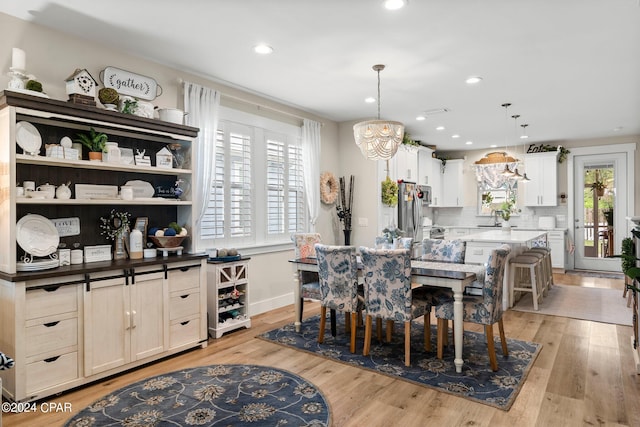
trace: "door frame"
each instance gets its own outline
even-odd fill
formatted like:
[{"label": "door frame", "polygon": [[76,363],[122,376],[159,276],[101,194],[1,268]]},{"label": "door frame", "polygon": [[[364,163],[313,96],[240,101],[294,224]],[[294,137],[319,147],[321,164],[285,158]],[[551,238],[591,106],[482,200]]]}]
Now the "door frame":
[{"label": "door frame", "polygon": [[[621,242],[622,238],[630,234],[631,227],[629,222],[623,219],[627,217],[632,216],[635,209],[635,178],[634,174],[635,170],[635,157],[636,143],[626,143],[601,146],[593,146],[572,148],[567,157],[567,183],[568,205],[568,234],[575,243],[575,221],[576,215],[574,207],[576,199],[575,188],[575,156],[598,155],[605,155],[613,153],[626,153],[626,176],[619,179],[626,179],[626,194],[622,195],[617,194],[616,197],[626,197],[627,203],[626,212],[617,212],[615,217],[614,224],[619,224],[621,228],[615,227],[620,231],[615,234],[616,247],[620,247],[616,242]],[[576,253],[574,250],[573,256],[569,256],[569,266],[572,270],[575,265]]]}]

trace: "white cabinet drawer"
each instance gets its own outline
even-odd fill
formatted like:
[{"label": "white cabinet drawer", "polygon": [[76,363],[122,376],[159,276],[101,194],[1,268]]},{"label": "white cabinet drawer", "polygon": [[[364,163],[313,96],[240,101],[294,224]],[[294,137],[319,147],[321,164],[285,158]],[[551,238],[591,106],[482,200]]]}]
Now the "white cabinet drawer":
[{"label": "white cabinet drawer", "polygon": [[26,295],[26,319],[31,319],[45,317],[53,315],[71,312],[77,312],[78,308],[78,304],[77,285],[70,285],[66,286],[53,286],[43,289],[27,290]]},{"label": "white cabinet drawer", "polygon": [[191,267],[187,267],[183,270],[179,269],[168,271],[169,291],[170,292],[178,291],[195,288],[199,288],[200,284],[200,266],[193,266]]},{"label": "white cabinet drawer", "polygon": [[29,357],[41,354],[49,354],[53,351],[58,350],[77,345],[78,337],[78,318],[71,318],[63,320],[47,322],[41,324],[30,326],[26,328],[26,356]]},{"label": "white cabinet drawer", "polygon": [[465,264],[486,264],[492,251],[499,245],[497,244],[480,244],[468,242],[467,244],[465,256]]},{"label": "white cabinet drawer", "polygon": [[28,395],[47,388],[59,385],[78,378],[78,367],[77,352],[72,352],[40,361],[28,364],[26,367],[26,391]]},{"label": "white cabinet drawer", "polygon": [[174,293],[171,295],[169,308],[170,314],[170,321],[197,314],[200,312],[200,292],[193,292],[189,293],[185,292],[186,293]]},{"label": "white cabinet drawer", "polygon": [[549,240],[564,240],[564,231],[556,231],[552,230],[547,232],[547,236]]},{"label": "white cabinet drawer", "polygon": [[200,316],[195,316],[190,319],[182,321],[176,321],[171,324],[169,333],[170,339],[170,349],[172,349],[187,344],[197,342],[199,341],[200,333],[199,335],[200,327]]}]

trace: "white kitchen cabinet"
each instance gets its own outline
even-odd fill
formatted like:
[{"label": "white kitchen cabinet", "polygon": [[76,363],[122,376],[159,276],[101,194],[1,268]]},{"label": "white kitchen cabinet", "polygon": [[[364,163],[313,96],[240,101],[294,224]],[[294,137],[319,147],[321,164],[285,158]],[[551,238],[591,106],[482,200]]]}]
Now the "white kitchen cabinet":
[{"label": "white kitchen cabinet", "polygon": [[566,255],[566,230],[551,230],[547,232],[548,242],[548,246],[551,250],[552,268],[561,269],[563,273],[565,271]]},{"label": "white kitchen cabinet", "polygon": [[433,157],[432,156],[434,151],[426,147],[420,147],[418,151],[418,176],[417,183],[421,185],[432,185],[432,176],[435,172],[439,173],[439,169],[434,169]]},{"label": "white kitchen cabinet", "polygon": [[445,233],[444,238],[448,240],[453,240],[458,239],[461,237],[466,236],[470,234],[470,228],[448,227],[446,228],[445,229]]},{"label": "white kitchen cabinet", "polygon": [[434,158],[431,159],[432,175],[428,177],[430,178],[430,183],[427,185],[430,185],[432,189],[432,202],[431,207],[437,207],[442,206],[443,195],[442,187],[442,183],[441,160]]},{"label": "white kitchen cabinet", "polygon": [[519,185],[519,192],[524,193],[524,206],[557,206],[558,202],[557,179],[558,171],[557,163],[558,151],[546,152],[527,154],[524,158],[525,171],[530,181],[523,184]]},{"label": "white kitchen cabinet", "polygon": [[418,178],[418,154],[419,148],[417,147],[401,144],[397,151],[395,157],[396,173],[397,179],[412,182],[417,182]]},{"label": "white kitchen cabinet", "polygon": [[237,261],[225,262],[208,262],[208,296],[209,328],[210,332],[216,339],[221,337],[226,332],[244,327],[249,328],[251,323],[248,307],[249,288],[248,259],[242,259]]},{"label": "white kitchen cabinet", "polygon": [[89,376],[164,352],[167,338],[164,327],[166,314],[164,308],[164,302],[167,298],[167,290],[162,270],[110,278],[97,276],[95,281],[91,281],[86,285],[84,301],[85,308],[84,312],[85,352],[84,375]]},{"label": "white kitchen cabinet", "polygon": [[463,194],[464,194],[462,185],[463,181],[463,173],[464,159],[455,159],[453,160],[447,160],[441,178],[441,185],[442,187],[440,207],[459,207],[463,206]]}]

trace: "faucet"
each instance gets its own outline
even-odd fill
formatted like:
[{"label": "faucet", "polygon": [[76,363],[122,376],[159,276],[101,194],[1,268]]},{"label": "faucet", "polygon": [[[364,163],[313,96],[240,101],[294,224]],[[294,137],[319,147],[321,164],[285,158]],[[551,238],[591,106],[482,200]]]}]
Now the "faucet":
[{"label": "faucet", "polygon": [[494,214],[495,218],[494,220],[494,224],[496,227],[501,225],[501,224],[498,219],[499,214],[503,212],[500,210],[494,210]]}]

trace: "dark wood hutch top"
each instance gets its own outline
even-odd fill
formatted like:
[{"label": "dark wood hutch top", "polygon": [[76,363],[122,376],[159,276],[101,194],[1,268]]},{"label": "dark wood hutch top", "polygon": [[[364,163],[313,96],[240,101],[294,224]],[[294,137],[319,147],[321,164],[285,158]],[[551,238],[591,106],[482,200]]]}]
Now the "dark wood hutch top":
[{"label": "dark wood hutch top", "polygon": [[8,90],[0,91],[0,109],[9,106],[19,107],[77,117],[91,120],[106,121],[115,124],[137,127],[149,130],[167,132],[195,138],[197,136],[199,129],[194,127],[127,114],[110,111],[95,107],[77,104],[70,102],[41,97]]}]

